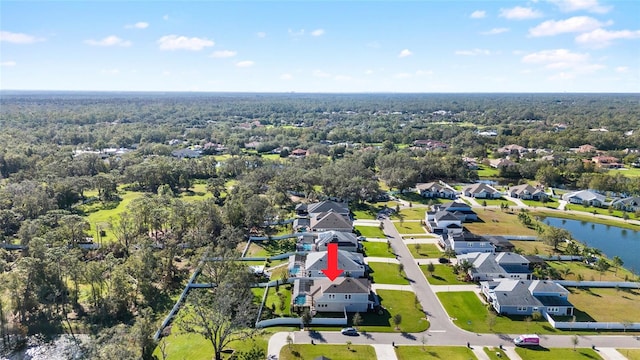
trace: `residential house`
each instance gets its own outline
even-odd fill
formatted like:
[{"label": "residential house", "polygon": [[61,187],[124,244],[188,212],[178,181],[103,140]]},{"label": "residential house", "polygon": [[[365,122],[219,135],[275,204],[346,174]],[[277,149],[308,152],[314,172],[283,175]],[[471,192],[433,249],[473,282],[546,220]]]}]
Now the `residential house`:
[{"label": "residential house", "polygon": [[440,141],[434,140],[415,140],[413,143],[414,146],[430,150],[439,149],[444,149],[448,148],[448,145]]},{"label": "residential house", "polygon": [[202,155],[200,150],[193,150],[188,148],[184,148],[184,149],[175,150],[171,152],[172,157],[183,158],[198,158]]},{"label": "residential house", "polygon": [[493,247],[495,252],[511,252],[515,251],[515,246],[508,240],[504,236],[487,235],[482,236],[489,241]]},{"label": "residential house", "polygon": [[291,302],[292,311],[301,311],[305,308],[309,308],[313,313],[320,312],[366,312],[374,307],[378,302],[371,290],[371,282],[367,279],[359,279],[346,277],[342,277],[332,281],[328,279],[298,279],[294,281],[294,287]]},{"label": "residential house", "polygon": [[562,196],[562,200],[566,201],[573,204],[585,204],[596,207],[601,207],[605,204],[606,198],[602,195],[589,190],[583,190],[567,193]]},{"label": "residential house", "polygon": [[498,190],[487,184],[481,183],[477,183],[475,184],[469,185],[463,188],[462,192],[464,195],[469,197],[490,199],[497,198],[501,198],[502,194]]},{"label": "residential house", "polygon": [[425,222],[427,226],[432,233],[439,234],[447,234],[451,232],[457,233],[461,233],[463,230],[462,221],[464,220],[459,217],[448,211],[441,210],[443,211],[431,212],[427,212]]},{"label": "residential house", "polygon": [[640,197],[636,196],[637,197],[630,197],[622,199],[615,200],[612,204],[612,206],[616,209],[617,209],[630,212],[635,212],[639,210],[640,210]]},{"label": "residential house", "polygon": [[502,147],[497,150],[498,153],[510,155],[508,154],[521,154],[525,153],[529,151],[528,149],[522,146],[514,144],[510,144]]},{"label": "residential house", "polygon": [[307,150],[301,149],[295,149],[289,154],[293,157],[297,157],[298,158],[305,157],[307,154]]},{"label": "residential house", "polygon": [[468,261],[474,266],[467,272],[473,281],[485,281],[504,278],[511,279],[521,279],[528,280],[532,279],[532,269],[527,258],[518,254],[510,252],[500,252],[496,253],[468,253],[457,258],[459,262],[464,260]]},{"label": "residential house", "polygon": [[529,316],[534,312],[539,312],[543,315],[547,314],[562,316],[572,316],[574,307],[568,300],[569,291],[560,285],[550,280],[524,280],[500,279],[498,280],[481,282],[481,291],[489,302],[499,314],[508,315],[516,315]]},{"label": "residential house", "polygon": [[474,221],[478,219],[476,214],[469,205],[463,202],[459,201],[453,201],[442,204],[437,204],[432,206],[431,211],[427,212],[427,217],[431,213],[435,213],[439,211],[447,211],[451,213],[460,218],[463,222],[470,221]]},{"label": "residential house", "polygon": [[596,166],[603,168],[610,169],[623,168],[623,165],[617,157],[601,155],[599,156],[592,157],[592,162],[596,164]]},{"label": "residential house", "polygon": [[338,245],[338,249],[348,251],[355,252],[360,249],[360,245],[355,234],[351,233],[336,231],[327,231],[316,234],[307,234],[300,236],[297,245],[299,251],[327,251],[328,244],[335,243]]},{"label": "residential house", "polygon": [[[288,268],[290,277],[326,278],[326,276],[321,270],[327,269],[328,255],[328,251],[319,251],[317,252],[311,252],[307,254],[295,254],[290,256]],[[339,249],[337,255],[338,268],[344,270],[340,276],[345,277],[359,278],[365,276],[366,268],[362,254],[347,251]]]},{"label": "residential house", "polygon": [[456,190],[450,186],[444,183],[432,182],[427,183],[418,183],[416,186],[416,192],[423,197],[428,198],[437,198],[456,199]]},{"label": "residential house", "polygon": [[596,147],[589,144],[585,144],[580,146],[576,149],[576,152],[581,153],[587,153],[594,152],[598,149]]},{"label": "residential house", "polygon": [[321,202],[309,204],[304,209],[308,214],[321,213],[332,211],[335,213],[345,216],[349,216],[350,213],[347,202],[339,202],[327,200]]},{"label": "residential house", "polygon": [[332,210],[321,213],[316,213],[310,214],[309,223],[309,231],[319,232],[328,231],[335,230],[333,231],[351,232],[353,229],[353,223],[349,217],[337,213]]},{"label": "residential house", "polygon": [[508,191],[509,196],[516,198],[527,200],[533,200],[540,201],[543,199],[548,199],[548,195],[539,187],[535,187],[529,184],[521,184],[523,185],[512,186]]},{"label": "residential house", "polygon": [[516,163],[509,159],[505,158],[502,158],[498,159],[493,159],[489,160],[489,165],[494,168],[498,169],[511,166],[515,166],[517,164]]},{"label": "residential house", "polygon": [[468,157],[463,157],[462,159],[468,169],[473,170],[477,170],[479,167],[477,161],[477,159]]},{"label": "residential house", "polygon": [[494,252],[494,248],[489,239],[471,233],[467,231],[463,231],[462,233],[451,232],[440,236],[439,244],[443,249],[448,250],[450,249],[455,251],[456,255],[478,252],[482,253],[487,252]]}]

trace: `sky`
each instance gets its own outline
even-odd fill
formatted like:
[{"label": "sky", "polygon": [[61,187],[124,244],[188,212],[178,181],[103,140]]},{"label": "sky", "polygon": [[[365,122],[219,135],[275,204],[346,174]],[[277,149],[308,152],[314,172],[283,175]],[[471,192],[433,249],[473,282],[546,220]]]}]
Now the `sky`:
[{"label": "sky", "polygon": [[640,92],[640,0],[611,1],[600,0],[466,1],[283,1],[47,1],[1,0],[0,5],[0,90],[177,91],[248,92],[552,92]]}]

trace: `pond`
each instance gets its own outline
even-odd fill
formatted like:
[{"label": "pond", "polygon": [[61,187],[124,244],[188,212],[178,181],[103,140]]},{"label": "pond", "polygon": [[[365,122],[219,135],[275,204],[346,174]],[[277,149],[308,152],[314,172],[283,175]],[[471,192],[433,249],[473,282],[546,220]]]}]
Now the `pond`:
[{"label": "pond", "polygon": [[549,225],[568,230],[572,235],[576,239],[590,247],[599,249],[610,259],[616,256],[620,257],[624,263],[624,267],[635,273],[640,272],[640,231],[633,230],[607,225],[600,224],[577,220],[566,219],[550,217],[546,217],[543,221]]}]

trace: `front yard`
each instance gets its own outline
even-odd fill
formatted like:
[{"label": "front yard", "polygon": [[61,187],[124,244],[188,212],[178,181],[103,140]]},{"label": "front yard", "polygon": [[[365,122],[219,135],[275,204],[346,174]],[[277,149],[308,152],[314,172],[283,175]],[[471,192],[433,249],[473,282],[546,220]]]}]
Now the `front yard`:
[{"label": "front yard", "polygon": [[533,347],[532,348],[516,347],[515,350],[522,359],[523,360],[543,360],[552,359],[575,360],[585,360],[602,359],[602,357],[595,351],[589,348],[577,348],[576,350],[564,348],[555,348]]},{"label": "front yard", "polygon": [[433,358],[437,359],[458,360],[466,360],[476,358],[472,350],[465,347],[443,346],[425,346],[423,351],[423,346],[398,346],[396,349],[396,354],[399,360],[429,359]]},{"label": "front yard", "polygon": [[367,238],[386,238],[386,236],[382,230],[377,226],[361,226],[359,225],[354,228],[359,232],[361,236],[363,236]]},{"label": "front yard", "polygon": [[[369,345],[350,345],[348,348],[346,345],[326,344],[319,344],[315,345],[307,344],[292,344],[291,346],[287,345],[282,348],[278,358],[282,360],[307,359],[314,359],[323,356],[331,357],[333,359],[356,360],[365,360],[376,359],[375,349]],[[349,339],[345,338],[345,342]]]},{"label": "front yard", "polygon": [[487,206],[500,206],[501,204],[505,204],[511,207],[511,206],[515,206],[517,205],[513,202],[505,198],[492,199],[488,199],[476,198],[476,202],[483,205],[486,203]]}]

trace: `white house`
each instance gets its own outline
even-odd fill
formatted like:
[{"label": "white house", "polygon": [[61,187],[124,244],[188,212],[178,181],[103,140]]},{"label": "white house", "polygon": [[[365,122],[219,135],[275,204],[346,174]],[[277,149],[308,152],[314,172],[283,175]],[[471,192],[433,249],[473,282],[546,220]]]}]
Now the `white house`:
[{"label": "white house", "polygon": [[[328,269],[328,251],[319,251],[306,254],[297,254],[289,256],[289,263],[288,268],[290,277],[326,278],[326,275],[321,270]],[[365,276],[366,269],[366,265],[362,254],[342,250],[338,250],[337,257],[338,268],[344,270],[340,276],[357,278]]]},{"label": "white house", "polygon": [[474,183],[476,184],[469,185],[463,188],[462,192],[465,196],[477,198],[486,198],[490,199],[495,198],[501,198],[502,194],[498,190],[487,184],[481,183]]},{"label": "white house", "polygon": [[439,198],[456,199],[456,190],[450,186],[444,183],[432,182],[427,183],[420,183],[416,184],[416,192],[423,197],[428,198]]},{"label": "white house", "polygon": [[531,280],[531,275],[530,262],[526,257],[512,252],[500,252],[498,253],[470,253],[458,257],[458,261],[466,260],[470,262],[473,266],[468,273],[470,277],[473,281],[485,281],[503,278],[512,279],[516,279]]},{"label": "white house", "polygon": [[539,201],[544,198],[548,198],[548,196],[542,189],[533,186],[529,184],[520,184],[522,185],[512,186],[508,191],[508,193],[511,197],[516,198],[528,200],[534,200]]},{"label": "white house", "polygon": [[310,213],[309,225],[310,231],[321,232],[335,230],[333,231],[351,232],[353,228],[352,220],[347,216],[337,213],[332,210],[327,211],[329,212],[319,213]]},{"label": "white house", "polygon": [[604,195],[599,194],[589,190],[583,190],[563,194],[562,199],[574,204],[587,204],[591,206],[598,207],[602,207],[605,203],[606,199]]},{"label": "white house", "polygon": [[364,312],[373,307],[373,301],[370,301],[370,281],[367,279],[360,279],[345,277],[337,278],[334,282],[327,279],[315,279],[309,291],[312,300],[313,309],[318,312]]},{"label": "white house", "polygon": [[539,312],[543,315],[546,313],[559,316],[569,316],[573,315],[573,306],[568,300],[569,291],[560,285],[550,280],[523,280],[501,279],[500,280],[481,282],[481,290],[489,302],[499,314],[516,315],[528,316],[535,312]]},{"label": "white house", "polygon": [[328,231],[317,234],[315,241],[315,251],[326,251],[329,243],[334,243],[338,244],[338,249],[352,252],[356,252],[359,248],[359,243],[357,239],[356,235],[350,232],[332,231]]},{"label": "white house", "polygon": [[494,252],[494,248],[490,240],[487,238],[476,235],[466,231],[461,232],[463,233],[455,233],[451,232],[447,234],[443,234],[439,239],[439,243],[442,248],[446,250],[451,249],[455,251],[456,255],[478,252],[482,253],[487,252]]},{"label": "white house", "polygon": [[431,232],[438,234],[446,234],[450,232],[459,233],[463,232],[462,220],[461,218],[448,211],[439,211],[437,212],[428,212],[425,214],[426,218],[426,222],[427,226]]}]

